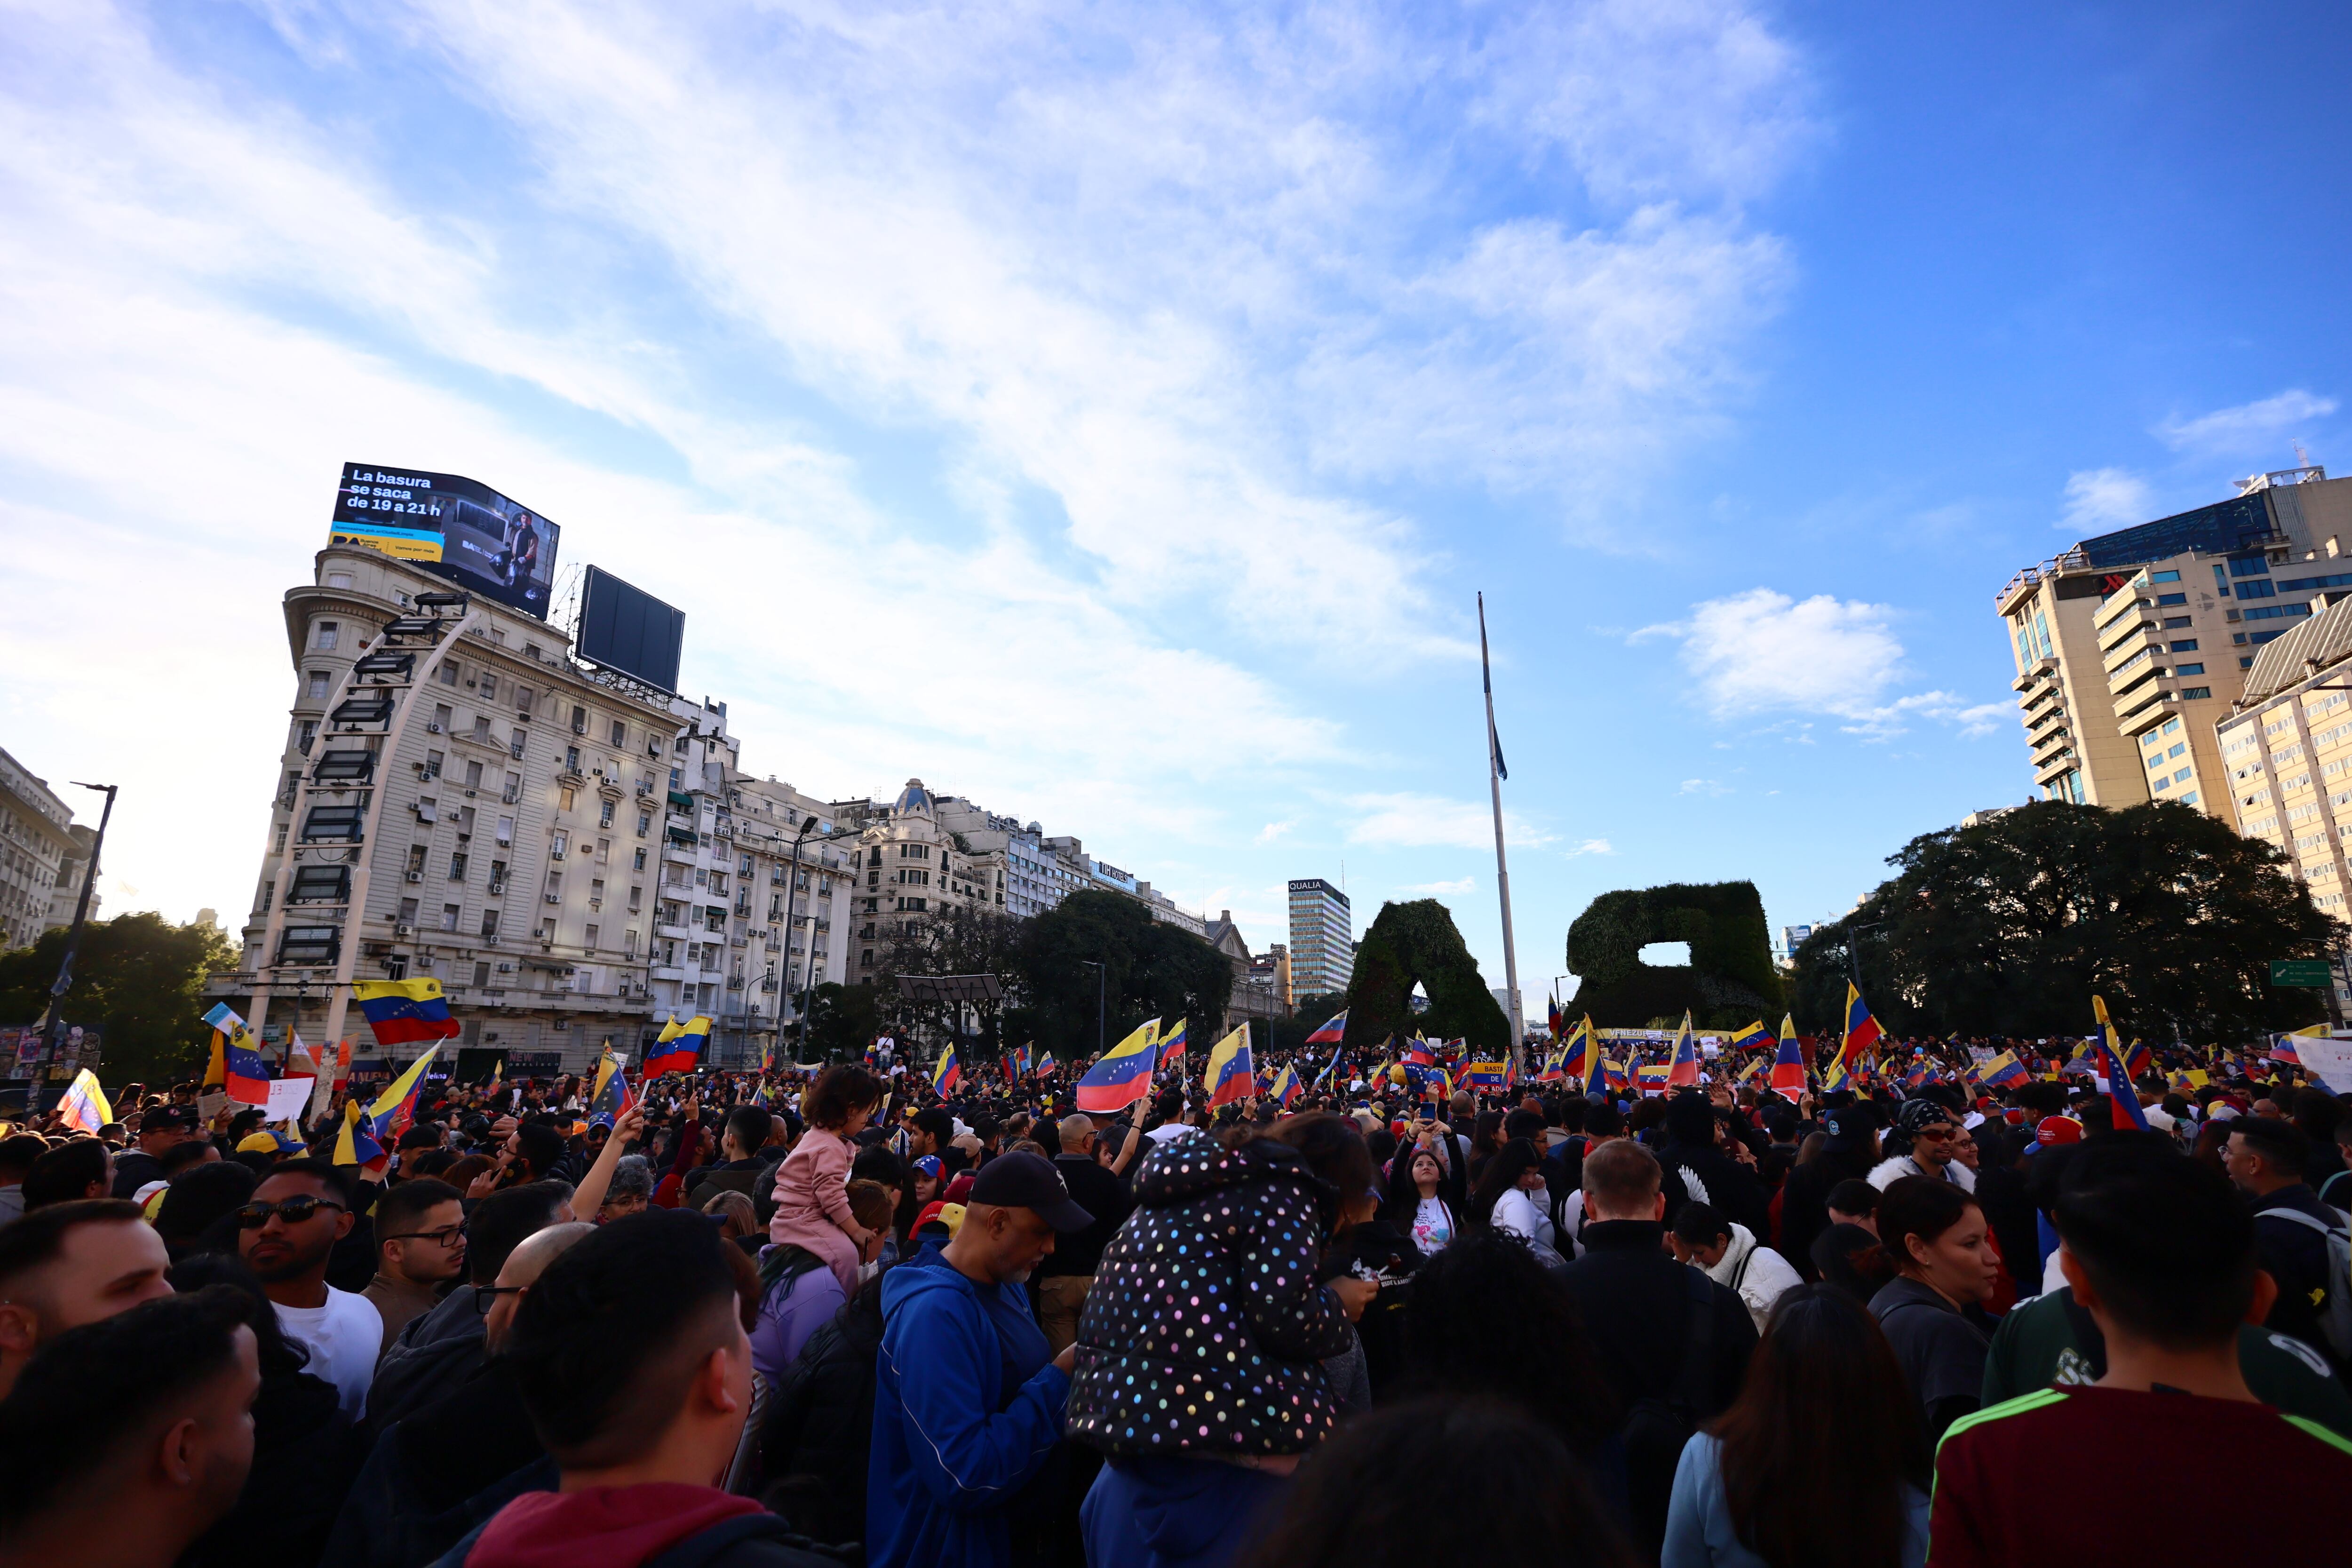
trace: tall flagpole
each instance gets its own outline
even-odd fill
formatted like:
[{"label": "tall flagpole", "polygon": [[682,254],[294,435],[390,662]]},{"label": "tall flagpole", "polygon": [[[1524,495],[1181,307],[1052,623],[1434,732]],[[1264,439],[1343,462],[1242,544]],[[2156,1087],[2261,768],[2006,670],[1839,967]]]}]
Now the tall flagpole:
[{"label": "tall flagpole", "polygon": [[1490,779],[1502,930],[1505,949],[1507,1011],[1511,1032],[1510,1060],[1523,1068],[1524,1022],[1517,978],[1515,944],[1499,784],[1507,775],[1496,728],[1482,591],[1477,596],[1481,645],[1482,679],[1485,693]]}]

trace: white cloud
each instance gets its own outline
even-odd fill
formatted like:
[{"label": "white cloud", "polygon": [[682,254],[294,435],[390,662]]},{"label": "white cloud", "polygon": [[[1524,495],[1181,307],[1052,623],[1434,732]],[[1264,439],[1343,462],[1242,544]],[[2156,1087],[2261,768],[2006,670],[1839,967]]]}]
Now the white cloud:
[{"label": "white cloud", "polygon": [[[1348,798],[1346,805],[1366,814],[1349,829],[1348,841],[1386,847],[1447,847],[1491,852],[1494,843],[1491,805],[1485,802],[1454,800],[1420,794],[1362,794]],[[1554,839],[1507,811],[1505,817],[1507,847],[1542,846]]]},{"label": "white cloud", "polygon": [[[1972,705],[1948,692],[1935,691],[1889,698],[1885,694],[1906,673],[1904,647],[1891,627],[1892,607],[1821,595],[1802,601],[1760,587],[1694,605],[1690,620],[1643,627],[1630,640],[1672,638],[1681,643],[1681,661],[1696,684],[1700,701],[1717,721],[1793,711],[1830,714],[1851,721],[1841,728],[1875,740],[1904,732],[1906,720],[1924,719],[1953,724],[1967,737],[1990,733],[2005,708],[1998,703]],[[1685,781],[1682,793],[1723,793],[1711,780]]]},{"label": "white cloud", "polygon": [[2155,433],[2173,449],[2221,456],[2240,456],[2269,450],[2277,455],[2286,441],[2303,433],[2309,424],[2336,413],[2337,400],[2294,388],[2264,399],[2194,416],[2169,418],[2155,427]]},{"label": "white cloud", "polygon": [[1255,842],[1261,846],[1273,844],[1291,832],[1297,824],[1295,818],[1266,823],[1255,836]]},{"label": "white cloud", "polygon": [[1402,890],[1413,895],[1428,897],[1458,896],[1472,892],[1477,885],[1475,877],[1465,877],[1454,880],[1437,881],[1410,886]]},{"label": "white cloud", "polygon": [[1732,793],[1732,787],[1719,781],[1710,779],[1694,778],[1682,781],[1677,793],[1687,795],[1719,796]]},{"label": "white cloud", "polygon": [[1565,851],[1566,858],[1574,858],[1588,855],[1609,856],[1616,853],[1610,840],[1606,838],[1589,838]]},{"label": "white cloud", "polygon": [[2146,480],[2120,468],[2104,468],[2071,473],[2065,485],[2066,510],[2053,526],[2074,536],[2090,535],[2148,521],[2156,514],[2155,492]]}]

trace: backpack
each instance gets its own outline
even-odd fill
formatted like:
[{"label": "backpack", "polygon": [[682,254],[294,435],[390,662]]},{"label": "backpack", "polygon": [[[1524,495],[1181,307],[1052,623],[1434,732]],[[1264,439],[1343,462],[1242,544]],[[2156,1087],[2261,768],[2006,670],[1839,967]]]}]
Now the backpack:
[{"label": "backpack", "polygon": [[1684,1447],[1696,1431],[1700,1415],[1711,1399],[1713,1365],[1713,1282],[1700,1270],[1686,1268],[1685,1289],[1689,1298],[1688,1333],[1672,1393],[1643,1397],[1633,1404],[1622,1428],[1627,1479],[1627,1500],[1637,1537],[1653,1554],[1664,1537],[1675,1477]]},{"label": "backpack", "polygon": [[2339,1360],[2352,1360],[2352,1231],[2292,1208],[2279,1207],[2263,1210],[2257,1217],[2284,1219],[2320,1232],[2326,1239],[2326,1269],[2325,1282],[2327,1297],[2318,1322],[2330,1349]]}]

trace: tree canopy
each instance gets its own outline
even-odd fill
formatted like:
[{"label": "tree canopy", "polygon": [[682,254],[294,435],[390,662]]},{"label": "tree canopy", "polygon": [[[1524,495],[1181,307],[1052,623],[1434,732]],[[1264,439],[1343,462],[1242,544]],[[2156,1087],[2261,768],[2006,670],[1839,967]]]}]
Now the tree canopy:
[{"label": "tree canopy", "polygon": [[[1772,963],[1769,931],[1760,895],[1750,881],[1699,885],[1676,884],[1602,893],[1572,923],[1566,941],[1568,969],[1580,977],[1580,988],[1569,1005],[1571,1013],[1589,1014],[1600,1026],[1641,1027],[1689,1012],[1700,1026],[1737,1027],[1760,1018],[1773,1025],[1782,1007],[1782,986]],[[1685,941],[1690,946],[1690,965],[1646,965],[1638,956],[1644,944]]]},{"label": "tree canopy", "polygon": [[[1348,1047],[1377,1046],[1392,1033],[1404,1037],[1419,1032],[1439,1038],[1463,1038],[1470,1050],[1496,1058],[1511,1048],[1509,1020],[1493,996],[1444,905],[1433,899],[1385,904],[1359,945],[1348,996],[1349,1018],[1344,1037]],[[1425,1014],[1413,1015],[1409,1001],[1417,982],[1432,1004]],[[1318,1016],[1306,1026],[1310,1032],[1324,1020]]]},{"label": "tree canopy", "polygon": [[2278,849],[2193,808],[2168,801],[2119,809],[2039,801],[1977,824],[1917,837],[1887,861],[1897,870],[1843,921],[1821,928],[1795,952],[1795,1010],[1803,1027],[1827,1031],[1839,1027],[1848,975],[1848,943],[1858,940],[1864,994],[1874,1016],[1894,1032],[2031,1037],[2083,1036],[2093,1028],[2089,996],[2100,994],[2124,1036],[2222,1044],[2315,1021],[2323,1008],[2317,992],[2270,987],[2267,964],[2273,959],[2321,956],[2345,938],[2342,927],[2318,910]]},{"label": "tree canopy", "polygon": [[[77,956],[72,984],[60,1009],[66,1023],[100,1031],[103,1079],[110,1084],[127,1081],[162,1082],[200,1067],[211,1035],[202,1021],[204,980],[210,972],[233,966],[236,954],[232,942],[215,926],[174,925],[151,911],[87,923]],[[49,930],[29,947],[0,952],[0,1019],[16,1026],[38,1024],[44,1014],[69,933],[63,928]]]},{"label": "tree canopy", "polygon": [[1114,1044],[1147,1018],[1189,1019],[1192,1039],[1205,1049],[1206,1036],[1223,1023],[1234,977],[1229,959],[1202,937],[1154,919],[1140,903],[1116,892],[1087,890],[1069,894],[1055,909],[1025,921],[1019,957],[1022,1002],[1004,1010],[1003,1037],[1013,1045],[1032,1041],[1066,1061],[1093,1054],[1097,1045],[1097,973],[1088,962],[1103,963],[1104,1041]]}]

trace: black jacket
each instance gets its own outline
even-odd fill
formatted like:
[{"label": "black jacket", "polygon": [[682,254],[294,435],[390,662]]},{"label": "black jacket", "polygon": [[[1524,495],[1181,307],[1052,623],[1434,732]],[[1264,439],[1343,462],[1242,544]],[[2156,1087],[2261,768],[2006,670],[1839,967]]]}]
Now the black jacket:
[{"label": "black jacket", "polygon": [[[1762,1242],[1770,1236],[1769,1194],[1759,1175],[1714,1145],[1687,1146],[1671,1141],[1656,1151],[1662,1168],[1678,1174],[1685,1201],[1706,1202],[1722,1219],[1744,1225]],[[1679,1206],[1671,1200],[1664,1222],[1672,1224]]]},{"label": "black jacket", "polygon": [[[1580,1237],[1585,1255],[1559,1271],[1575,1296],[1596,1353],[1623,1409],[1645,1398],[1670,1398],[1675,1391],[1690,1332],[1690,1267],[1677,1262],[1664,1247],[1664,1226],[1656,1221],[1588,1220]],[[1711,1337],[1715,1367],[1708,1382],[1709,1403],[1696,1414],[1704,1418],[1719,1413],[1735,1400],[1758,1337],[1751,1317],[1738,1296],[1719,1283],[1708,1281],[1716,1316]]]},{"label": "black jacket", "polygon": [[253,1405],[255,1458],[234,1508],[183,1554],[176,1568],[311,1568],[320,1562],[340,1504],[364,1455],[334,1385],[304,1371],[266,1376]]},{"label": "black jacket", "polygon": [[379,1361],[370,1390],[365,1423],[370,1433],[381,1433],[398,1421],[420,1411],[478,1372],[487,1358],[485,1321],[472,1289],[463,1282],[432,1310],[411,1321]]},{"label": "black jacket", "polygon": [[1091,1156],[1065,1154],[1055,1157],[1054,1167],[1063,1177],[1073,1201],[1093,1216],[1093,1224],[1081,1231],[1057,1238],[1055,1251],[1040,1263],[1036,1272],[1039,1277],[1087,1277],[1095,1274],[1104,1249],[1134,1205],[1124,1184]]},{"label": "black jacket", "polygon": [[126,1199],[132,1198],[138,1188],[149,1182],[163,1179],[160,1159],[135,1148],[115,1154],[113,1162],[114,1177],[110,1195],[116,1198]]},{"label": "black jacket", "polygon": [[[1813,1243],[1829,1226],[1827,1197],[1834,1187],[1847,1179],[1865,1179],[1874,1162],[1865,1148],[1834,1152],[1825,1152],[1810,1163],[1793,1167],[1783,1183],[1780,1226],[1775,1248],[1810,1281],[1820,1278],[1812,1255]],[[1759,1230],[1759,1239],[1770,1232]]]},{"label": "black jacket", "polygon": [[1199,1133],[1170,1142],[1145,1156],[1136,1184],[1137,1210],[1104,1252],[1081,1320],[1064,1431],[1082,1443],[1113,1455],[1160,1455],[1207,1450],[1240,1456],[1306,1453],[1330,1435],[1339,1412],[1320,1361],[1348,1352],[1355,1342],[1339,1300],[1318,1281],[1326,1228],[1318,1200],[1325,1190],[1294,1149],[1262,1138],[1230,1148],[1217,1137]]},{"label": "black jacket", "polygon": [[827,1322],[814,1331],[772,1391],[760,1437],[766,1483],[761,1500],[813,1540],[840,1543],[861,1541],[865,1537],[868,1465],[876,1396],[876,1361],[883,1332],[879,1279],[869,1281]]},{"label": "black jacket", "polygon": [[2278,1216],[2281,1210],[2295,1211],[2341,1231],[2347,1225],[2345,1214],[2321,1203],[2307,1184],[2297,1183],[2252,1200],[2255,1236],[2261,1266],[2271,1274],[2278,1288],[2277,1298],[2264,1326],[2289,1335],[2312,1347],[2345,1371],[2320,1326],[2330,1291],[2344,1287],[2329,1277],[2327,1239],[2322,1229]]}]

